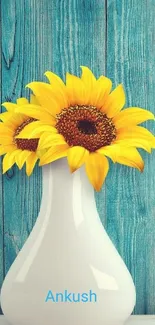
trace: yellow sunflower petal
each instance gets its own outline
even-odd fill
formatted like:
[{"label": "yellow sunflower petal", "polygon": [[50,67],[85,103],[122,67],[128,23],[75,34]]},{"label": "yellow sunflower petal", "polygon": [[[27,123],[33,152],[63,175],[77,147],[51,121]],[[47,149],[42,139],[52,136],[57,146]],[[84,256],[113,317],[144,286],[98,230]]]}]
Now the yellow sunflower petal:
[{"label": "yellow sunflower petal", "polygon": [[[45,76],[47,77],[49,81],[52,86],[53,91],[56,92],[57,92],[58,88],[59,90],[59,97],[61,93],[61,95],[63,99],[64,103],[64,107],[62,106],[61,105],[61,110],[62,108],[66,108],[70,105],[69,104],[67,96],[67,91],[66,86],[60,77],[53,73],[54,72],[48,71],[46,73],[45,71]],[[59,102],[59,98],[57,96],[57,98]]]},{"label": "yellow sunflower petal", "polygon": [[27,176],[30,176],[32,173],[36,163],[38,159],[38,155],[37,157],[36,153],[33,152],[27,157],[26,162],[26,172]]},{"label": "yellow sunflower petal", "polygon": [[24,122],[26,121],[27,117],[25,115],[17,113],[14,112],[10,118],[5,122],[5,126],[15,132],[18,126],[19,126]]},{"label": "yellow sunflower petal", "polygon": [[30,97],[30,104],[37,105],[39,105],[39,103],[35,95],[31,94]]},{"label": "yellow sunflower petal", "polygon": [[136,148],[125,148],[125,147],[121,149],[120,157],[119,155],[115,161],[121,164],[136,168],[140,171],[142,172],[144,168],[144,162],[141,156],[137,150]]},{"label": "yellow sunflower petal", "polygon": [[91,92],[92,92],[92,90],[96,83],[96,78],[92,72],[88,67],[84,66],[80,66],[82,70],[81,80],[82,80],[87,87],[88,91]]},{"label": "yellow sunflower petal", "polygon": [[120,84],[108,95],[106,101],[104,103],[103,107],[100,109],[105,113],[106,113],[109,118],[113,118],[115,115],[119,113],[119,112],[123,107],[125,103],[125,93],[122,84]]},{"label": "yellow sunflower petal", "polygon": [[6,146],[0,145],[0,156],[5,154],[7,151],[5,147]]},{"label": "yellow sunflower petal", "polygon": [[17,154],[16,152],[15,161],[19,169],[22,169],[23,166],[28,157],[30,156],[32,152],[27,150],[19,150],[19,151]]},{"label": "yellow sunflower petal", "polygon": [[64,83],[61,78],[52,72],[51,71],[47,71],[46,70],[45,75],[48,79],[50,83],[52,86],[56,85],[62,88],[63,90],[64,91],[65,91],[65,87],[66,88]]},{"label": "yellow sunflower petal", "polygon": [[47,132],[52,134],[56,133],[54,134],[58,133],[57,129],[49,125],[43,123],[39,121],[35,121],[37,122],[33,122],[24,127],[24,128],[19,134],[16,138],[28,138],[26,139],[40,138],[43,132]]},{"label": "yellow sunflower petal", "polygon": [[118,130],[117,131],[117,140],[123,139],[124,140],[131,139],[131,138],[133,139],[137,137],[137,138],[142,139],[149,141],[153,140],[154,139],[154,135],[149,131],[145,128],[141,126],[134,126],[130,128],[121,128]]},{"label": "yellow sunflower petal", "polygon": [[83,66],[81,66],[82,72],[81,79],[84,85],[86,90],[85,97],[85,103],[84,103],[85,105],[90,104],[91,104],[92,100],[92,93],[94,88],[96,84],[96,79],[94,75],[91,70],[87,67]]},{"label": "yellow sunflower petal", "polygon": [[66,143],[65,145],[58,145],[49,149],[40,159],[40,163],[39,166],[41,166],[49,163],[59,159],[67,156],[67,152],[69,147]]},{"label": "yellow sunflower petal", "polygon": [[18,106],[16,110],[17,113],[23,113],[23,108],[24,110],[24,114],[30,117],[32,117],[42,121],[42,122],[47,123],[53,125],[55,125],[55,121],[54,117],[45,111],[40,106],[34,105],[28,104],[30,105],[25,105],[22,107],[23,106]]},{"label": "yellow sunflower petal", "polygon": [[47,152],[47,149],[39,150],[37,148],[37,155],[39,159]]},{"label": "yellow sunflower petal", "polygon": [[15,138],[20,138],[29,139],[30,137],[33,138],[31,135],[33,131],[37,128],[38,124],[40,127],[40,123],[42,122],[38,121],[33,121],[35,122],[32,122],[26,125],[22,130]]},{"label": "yellow sunflower petal", "polygon": [[0,116],[0,120],[4,122],[5,122],[9,119],[11,118],[13,113],[11,112],[3,112],[5,113],[1,113]]},{"label": "yellow sunflower petal", "polygon": [[16,146],[14,145],[0,145],[0,155],[4,155],[6,153],[11,151],[16,150]]},{"label": "yellow sunflower petal", "polygon": [[50,131],[52,133],[57,133],[57,129],[49,125],[45,124],[40,121],[35,121],[26,125],[23,129],[16,137],[17,138],[26,138],[28,139],[33,138],[40,137],[43,132],[46,131]]},{"label": "yellow sunflower petal", "polygon": [[24,105],[29,103],[27,99],[23,97],[22,98],[18,98],[17,100],[17,104],[20,105]]},{"label": "yellow sunflower petal", "polygon": [[57,134],[58,132],[58,130],[56,128],[49,125],[47,125],[43,124],[45,125],[40,125],[39,127],[33,130],[30,137],[28,138],[35,138],[36,136],[39,137],[41,136],[43,132],[48,132],[53,134]]},{"label": "yellow sunflower petal", "polygon": [[13,130],[10,128],[5,125],[7,124],[1,123],[0,124],[0,135],[3,135],[1,136],[5,135],[12,136],[13,134]]},{"label": "yellow sunflower petal", "polygon": [[132,108],[127,108],[122,111],[113,118],[113,123],[115,124],[116,128],[121,128],[127,126],[127,127],[139,124],[143,122],[151,119],[154,120],[155,118],[153,113],[144,109],[135,107],[130,107]]},{"label": "yellow sunflower petal", "polygon": [[13,138],[10,136],[0,136],[0,144],[5,145],[12,145],[13,143]]},{"label": "yellow sunflower petal", "polygon": [[109,164],[107,158],[103,156],[98,153],[91,153],[86,160],[85,164],[86,168],[86,172],[89,179],[96,191],[98,191],[100,190],[105,179],[107,175],[109,168]]},{"label": "yellow sunflower petal", "polygon": [[66,82],[67,92],[69,100],[70,105],[74,106],[75,105],[83,105],[86,103],[85,100],[86,90],[83,82],[81,79],[74,75],[67,73],[66,76]]},{"label": "yellow sunflower petal", "polygon": [[68,107],[68,104],[67,97],[63,91],[62,93],[61,87],[57,86],[58,87],[53,87],[49,84],[47,84],[43,82],[33,82],[27,85],[27,87],[31,89],[37,98],[37,99],[42,107],[43,107],[45,111],[49,112],[52,116],[54,116],[60,112],[63,108]]},{"label": "yellow sunflower petal", "polygon": [[4,150],[5,146],[0,145],[0,156],[6,153],[6,151],[5,148]]},{"label": "yellow sunflower petal", "polygon": [[15,159],[16,151],[18,152],[18,150],[13,151],[8,153],[4,156],[2,165],[3,167],[3,174],[14,165],[15,161]]},{"label": "yellow sunflower petal", "polygon": [[63,136],[60,134],[49,132],[51,133],[47,132],[46,132],[42,134],[40,138],[38,146],[38,150],[42,150],[50,147],[54,145],[66,145],[66,142]]},{"label": "yellow sunflower petal", "polygon": [[89,154],[88,150],[82,147],[78,146],[74,146],[74,147],[68,149],[68,154],[67,159],[68,157],[68,163],[70,167],[70,171],[73,172],[79,168],[83,165],[86,159],[86,158]]},{"label": "yellow sunflower petal", "polygon": [[96,84],[92,93],[92,97],[91,104],[99,108],[103,107],[105,101],[111,90],[112,86],[112,81],[106,77],[105,76],[101,76],[96,82]]},{"label": "yellow sunflower petal", "polygon": [[3,104],[1,105],[5,107],[7,111],[12,112],[14,112],[17,107],[17,104],[9,102],[3,102],[5,103],[1,103]]},{"label": "yellow sunflower petal", "polygon": [[151,149],[153,148],[153,144],[148,142],[147,140],[141,139],[140,139],[136,137],[136,138],[131,139],[127,140],[119,140],[114,143],[121,145],[119,146],[122,147],[135,147],[140,148],[148,152],[149,153],[151,153]]},{"label": "yellow sunflower petal", "polygon": [[112,145],[101,147],[100,149],[96,150],[96,152],[102,155],[104,155],[108,157],[114,162],[116,162],[117,157],[120,152],[121,148],[122,147],[118,144],[110,144]]}]

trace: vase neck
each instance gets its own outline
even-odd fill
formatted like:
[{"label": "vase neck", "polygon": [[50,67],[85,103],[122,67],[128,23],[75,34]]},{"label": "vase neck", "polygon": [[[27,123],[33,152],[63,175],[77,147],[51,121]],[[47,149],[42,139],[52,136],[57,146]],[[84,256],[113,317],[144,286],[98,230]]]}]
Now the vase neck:
[{"label": "vase neck", "polygon": [[64,199],[67,199],[67,195],[70,200],[70,196],[69,189],[77,193],[84,192],[81,194],[94,197],[94,191],[90,183],[89,182],[85,172],[84,167],[82,167],[75,172],[73,173],[70,172],[66,157],[64,158],[56,161],[43,167],[43,196],[45,196],[46,198],[47,192],[47,188],[55,192],[53,193],[56,197],[56,195],[60,198],[60,202],[64,201]]},{"label": "vase neck", "polygon": [[93,188],[89,182],[85,172],[84,167],[82,167],[74,173],[70,173],[66,157],[50,164],[43,167],[43,186],[42,211],[47,211],[48,208],[57,219],[57,222],[66,222],[70,218],[74,218],[76,223],[79,223],[81,218],[91,218],[90,213],[85,216],[84,210],[88,209],[95,212],[92,216],[93,220],[96,214],[97,219],[99,217],[96,213],[96,206],[94,196],[94,192]]}]

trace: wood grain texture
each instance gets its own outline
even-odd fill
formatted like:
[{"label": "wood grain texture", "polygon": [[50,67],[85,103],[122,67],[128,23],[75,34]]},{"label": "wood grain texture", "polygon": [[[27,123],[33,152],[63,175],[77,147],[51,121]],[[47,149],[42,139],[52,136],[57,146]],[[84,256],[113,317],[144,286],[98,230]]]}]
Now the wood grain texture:
[{"label": "wood grain texture", "polygon": [[[51,45],[52,33],[51,26],[49,1],[15,1],[10,0],[6,1],[2,1],[2,53],[3,57],[2,64],[2,101],[10,100],[14,101],[18,97],[25,95],[25,84],[32,80],[43,78],[43,72],[48,69],[51,69],[52,54]],[[13,168],[9,173],[3,177],[3,199],[4,221],[4,250],[5,258],[4,262],[5,274],[15,258],[30,232],[37,216],[40,204],[41,194],[42,189],[41,184],[41,169],[36,168],[34,173],[29,179],[25,175],[25,171],[19,172],[17,168]]]},{"label": "wood grain texture", "polygon": [[[2,26],[2,101],[10,100],[15,101],[17,97],[27,94],[25,90],[25,84],[35,79],[44,80],[43,73],[47,70],[52,70],[65,79],[65,71],[80,74],[80,65],[89,66],[97,76],[106,73],[113,81],[114,85],[123,82],[127,96],[127,105],[146,107],[155,112],[155,95],[154,91],[155,81],[155,5],[154,0],[68,0],[1,0]],[[133,276],[137,291],[137,302],[135,313],[142,314],[155,314],[155,239],[155,198],[154,191],[155,177],[154,173],[155,153],[151,156],[142,152],[145,162],[145,170],[143,174],[129,168],[117,165],[112,165],[105,184],[101,192],[95,194],[97,206],[101,220],[105,226],[110,236],[126,263]],[[24,170],[20,171],[15,167],[4,176],[0,180],[0,282],[6,273],[28,236],[35,222],[38,213],[41,200],[42,185],[41,170],[37,166],[32,177],[26,178]],[[153,122],[146,125],[155,133]]]},{"label": "wood grain texture", "polygon": [[[145,169],[143,174],[123,166],[112,166],[109,176],[106,183],[107,230],[123,257],[133,277],[137,291],[137,301],[135,313],[140,314],[155,314],[155,271],[154,267],[155,263],[155,197],[154,193],[155,175],[154,171],[155,159],[155,152],[150,156],[143,152],[145,163]],[[155,22],[154,18],[155,14],[155,5],[154,1],[141,0],[141,1],[132,0],[112,1],[109,0],[107,10],[107,75],[113,80],[114,84],[123,83],[126,89],[127,101],[126,106],[137,106],[144,107],[155,113],[155,94],[154,90],[155,84]],[[152,122],[148,122],[147,127],[155,133],[155,129]]]}]

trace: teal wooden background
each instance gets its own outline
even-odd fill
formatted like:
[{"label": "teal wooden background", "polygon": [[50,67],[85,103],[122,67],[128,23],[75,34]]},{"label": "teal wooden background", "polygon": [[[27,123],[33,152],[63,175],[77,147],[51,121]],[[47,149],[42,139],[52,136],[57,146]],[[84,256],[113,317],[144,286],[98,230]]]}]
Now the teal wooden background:
[{"label": "teal wooden background", "polygon": [[[52,70],[64,78],[66,71],[79,74],[79,65],[89,66],[97,76],[104,73],[113,80],[114,86],[121,82],[125,85],[127,100],[127,105],[146,107],[155,113],[155,0],[149,0],[1,0],[1,35],[2,42],[1,65],[1,97],[2,101],[10,100],[14,101],[18,97],[27,94],[24,87],[29,81],[37,79],[44,80],[43,75],[44,71]],[[119,165],[113,165],[101,192],[96,195],[97,206],[101,219],[118,250],[125,261],[133,277],[137,291],[137,303],[134,313],[139,314],[155,314],[155,176],[155,152],[151,156],[143,153],[145,161],[145,170],[142,175],[138,171]],[[15,167],[4,176],[0,176],[0,282],[1,284],[5,275],[28,236],[35,222],[39,209],[41,198],[42,186],[41,169],[36,168],[34,174],[28,179],[25,175],[25,171],[19,172]],[[148,122],[147,126],[155,133],[155,129],[152,122]]]}]

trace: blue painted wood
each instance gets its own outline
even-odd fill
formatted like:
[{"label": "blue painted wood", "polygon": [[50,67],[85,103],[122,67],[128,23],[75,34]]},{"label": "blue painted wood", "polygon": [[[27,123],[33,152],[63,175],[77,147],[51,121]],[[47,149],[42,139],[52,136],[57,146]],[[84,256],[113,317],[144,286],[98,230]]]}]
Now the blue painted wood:
[{"label": "blue painted wood", "polygon": [[[155,30],[154,16],[155,12],[154,0],[141,0],[141,4],[136,0],[89,0],[85,1],[79,0],[60,1],[56,0],[1,0],[2,16],[2,101],[9,100],[14,101],[17,97],[27,94],[24,87],[29,81],[39,79],[44,81],[43,72],[51,69],[65,79],[65,71],[80,74],[79,65],[88,65],[97,76],[106,73],[113,81],[115,85],[122,81],[125,86],[128,100],[126,104],[142,106],[154,111],[154,86],[155,46],[153,41]],[[142,175],[136,171],[122,166],[112,165],[106,182],[101,192],[95,194],[97,206],[101,219],[114,243],[127,264],[134,278],[137,290],[137,302],[135,313],[155,313],[155,274],[154,270],[155,260],[155,222],[154,175],[153,171],[155,154],[150,157],[143,153],[146,163],[146,168]],[[34,174],[29,178],[25,177],[25,172],[14,168],[0,179],[0,282],[3,276],[3,268],[6,273],[30,233],[38,214],[40,204],[42,188],[41,170],[36,167]],[[153,123],[146,124],[153,130]]]},{"label": "blue painted wood", "polygon": [[[132,274],[136,285],[137,293],[137,301],[135,313],[140,314],[155,314],[155,271],[154,267],[155,263],[155,196],[154,192],[155,176],[154,170],[155,160],[155,151],[151,156],[143,152],[143,156],[145,161],[145,169],[143,174],[126,167],[116,165],[112,167],[106,182],[106,200],[107,228],[108,232],[119,250]],[[154,41],[155,37],[155,5],[154,1],[121,0],[111,1],[109,0],[107,8],[107,74],[113,81],[115,85],[121,82],[125,85],[127,100],[126,106],[138,106],[146,108],[155,113],[155,94],[154,90],[155,84],[155,45]],[[152,122],[148,122],[147,127],[155,133],[155,128]]]},{"label": "blue painted wood", "polygon": [[[10,100],[14,101],[17,97],[25,95],[25,84],[32,80],[43,77],[43,72],[47,69],[51,69],[51,54],[52,50],[51,45],[52,33],[49,25],[50,21],[50,16],[48,16],[50,12],[49,1],[36,1],[32,0],[20,1],[9,0],[7,1],[2,1],[2,54],[3,58],[2,63],[2,101]],[[3,199],[4,221],[4,269],[6,273],[15,258],[30,232],[37,216],[40,205],[41,194],[42,190],[41,181],[41,169],[35,169],[35,173],[28,179],[25,175],[25,171],[20,172],[17,168],[14,168],[3,177]]]}]

